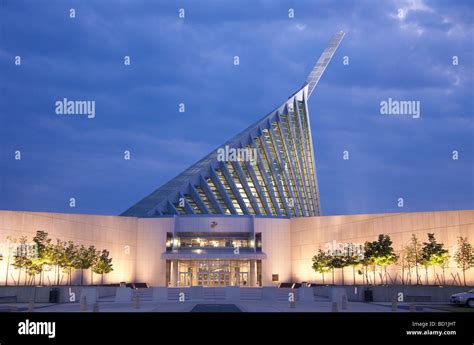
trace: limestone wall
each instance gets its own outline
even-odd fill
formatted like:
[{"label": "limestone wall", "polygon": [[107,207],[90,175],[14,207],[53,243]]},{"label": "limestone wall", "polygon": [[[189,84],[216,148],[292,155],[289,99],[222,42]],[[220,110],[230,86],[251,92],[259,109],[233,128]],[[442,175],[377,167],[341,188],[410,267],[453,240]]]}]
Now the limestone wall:
[{"label": "limestone wall", "polygon": [[[106,249],[110,251],[110,256],[113,260],[114,271],[105,276],[104,283],[117,283],[121,281],[133,281],[135,277],[135,260],[137,245],[137,219],[129,217],[87,215],[54,213],[7,211],[0,211],[0,242],[3,259],[0,263],[0,285],[4,285],[6,272],[8,236],[15,238],[26,236],[30,242],[38,230],[46,231],[49,237],[55,242],[57,238],[63,241],[73,240],[75,244],[88,246],[93,244],[98,250]],[[8,284],[14,284],[14,280],[18,280],[18,272],[10,266]],[[54,270],[45,273],[45,282],[54,282]],[[85,285],[90,283],[90,272],[85,270],[84,279]],[[79,272],[75,272],[72,283],[78,283],[80,279]],[[99,275],[94,275],[94,283],[100,283]],[[24,274],[21,274],[21,281],[24,282]],[[65,274],[62,283],[66,282],[67,278]]]},{"label": "limestone wall", "polygon": [[[379,234],[385,234],[391,237],[395,251],[400,251],[409,241],[412,234],[416,235],[422,242],[427,240],[427,233],[434,233],[438,242],[442,242],[453,257],[456,248],[457,236],[467,237],[474,246],[474,210],[464,210],[462,211],[422,212],[408,213],[395,213],[360,215],[296,218],[291,220],[291,256],[293,280],[298,281],[321,282],[322,276],[312,271],[312,258],[320,247],[323,251],[325,247],[334,243],[362,243],[376,240]],[[451,260],[446,273],[447,284],[453,281],[451,274],[460,273],[462,279],[461,271],[456,268],[455,260]],[[398,267],[391,267],[388,272],[393,279],[399,279],[400,275]],[[351,268],[347,268],[344,275],[346,283],[352,283],[353,279]],[[467,278],[468,284],[474,285],[474,268],[467,272]],[[336,283],[342,282],[340,270],[336,270]],[[331,274],[325,274],[326,282],[332,281]],[[434,275],[431,268],[428,275],[431,283]],[[360,284],[363,276],[356,275],[356,282]],[[425,271],[421,268],[419,273],[422,277],[423,283]],[[441,274],[441,269],[435,273]]]}]

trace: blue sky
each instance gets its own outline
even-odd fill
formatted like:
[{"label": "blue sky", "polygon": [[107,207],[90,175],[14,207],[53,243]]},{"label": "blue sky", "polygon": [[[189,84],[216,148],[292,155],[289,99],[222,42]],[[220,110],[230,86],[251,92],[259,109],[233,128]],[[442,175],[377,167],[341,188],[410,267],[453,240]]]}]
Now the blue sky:
[{"label": "blue sky", "polygon": [[[474,3],[470,1],[105,1],[39,1],[3,0],[0,5],[0,209],[102,214],[119,214],[281,103],[301,86],[333,33],[343,29],[347,34],[311,98],[309,104],[322,211],[322,215],[464,209],[474,209],[474,136],[473,33]],[[380,102],[388,99],[421,101],[421,118],[380,115]],[[55,114],[55,101],[64,99],[96,101],[96,118]],[[131,150],[131,161],[123,160],[124,150]],[[131,66],[125,66],[122,59],[127,55],[131,57]],[[185,102],[186,112],[178,113],[178,105]],[[69,208],[70,197],[76,198],[76,208]],[[350,160],[341,159],[344,150],[349,150]],[[459,160],[452,160],[452,150],[459,151]],[[178,18],[179,8],[185,9],[185,19]],[[399,197],[404,198],[404,208],[396,206]],[[459,66],[452,65],[452,56],[458,56]],[[17,149],[23,154],[20,161],[14,159]],[[295,18],[287,18],[290,7],[294,9]],[[22,64],[15,66],[15,56],[21,56]],[[71,7],[76,10],[76,18],[69,17]],[[233,58],[240,57],[240,66],[234,66]],[[349,65],[343,65],[343,56],[349,56]],[[400,8],[405,16],[398,17]]]}]

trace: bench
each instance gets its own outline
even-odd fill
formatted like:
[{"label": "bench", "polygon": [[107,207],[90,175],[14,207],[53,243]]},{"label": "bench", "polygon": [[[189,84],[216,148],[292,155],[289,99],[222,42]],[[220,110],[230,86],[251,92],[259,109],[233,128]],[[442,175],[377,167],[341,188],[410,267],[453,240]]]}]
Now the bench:
[{"label": "bench", "polygon": [[16,295],[14,296],[0,296],[0,303],[17,303],[17,297]]},{"label": "bench", "polygon": [[411,296],[407,295],[405,301],[408,302],[431,302],[432,296]]}]

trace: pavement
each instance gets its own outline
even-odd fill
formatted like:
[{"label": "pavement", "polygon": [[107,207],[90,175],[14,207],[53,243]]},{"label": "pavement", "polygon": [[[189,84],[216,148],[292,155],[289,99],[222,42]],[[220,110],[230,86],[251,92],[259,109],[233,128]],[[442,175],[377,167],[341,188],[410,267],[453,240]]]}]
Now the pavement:
[{"label": "pavement", "polygon": [[[203,300],[199,301],[187,301],[183,302],[173,301],[164,302],[140,301],[138,308],[134,302],[122,302],[104,301],[98,300],[99,312],[189,312],[196,308],[195,312],[201,310],[203,305],[207,306],[204,311],[210,312],[214,311],[223,312],[236,312],[240,311],[245,312],[332,312],[333,304],[328,300],[318,300],[306,302],[297,301],[293,307],[286,301],[265,301],[261,300],[243,301],[228,301],[224,300],[216,301]],[[339,302],[337,312],[392,312],[392,307],[391,303],[379,303],[347,302],[347,309],[343,309]],[[35,312],[80,312],[80,303],[74,303],[52,304],[47,303],[35,304]],[[447,309],[448,305],[444,304],[440,304],[439,310],[434,304],[416,304],[416,312],[448,312],[457,310]],[[6,312],[11,311],[24,312],[28,312],[28,304],[22,303],[18,303],[14,305],[4,305],[0,307],[0,312]],[[397,312],[410,312],[410,303],[402,303],[398,305]],[[93,308],[92,304],[88,304],[85,311],[91,312]],[[208,305],[216,305],[215,309]]]},{"label": "pavement", "polygon": [[[333,304],[328,297],[320,296],[314,296],[314,301],[297,301],[292,306],[286,299],[268,300],[255,299],[251,300],[227,300],[223,297],[219,298],[179,302],[178,300],[162,302],[153,301],[151,289],[140,289],[134,292],[140,296],[140,300],[138,308],[135,302],[115,302],[115,296],[106,296],[99,298],[97,303],[100,312],[189,312],[194,311],[219,312],[333,312]],[[392,303],[376,302],[362,302],[348,301],[347,308],[343,309],[341,303],[337,303],[337,312],[392,312]],[[420,302],[415,305],[417,312],[474,312],[474,308],[469,308],[453,305],[446,303]],[[47,303],[35,303],[34,312],[81,312],[80,303],[63,303],[59,304]],[[17,303],[15,304],[0,304],[0,312],[28,312],[28,303]],[[399,303],[396,312],[410,312],[411,303]],[[93,312],[93,306],[90,302],[86,307],[87,312]]]}]

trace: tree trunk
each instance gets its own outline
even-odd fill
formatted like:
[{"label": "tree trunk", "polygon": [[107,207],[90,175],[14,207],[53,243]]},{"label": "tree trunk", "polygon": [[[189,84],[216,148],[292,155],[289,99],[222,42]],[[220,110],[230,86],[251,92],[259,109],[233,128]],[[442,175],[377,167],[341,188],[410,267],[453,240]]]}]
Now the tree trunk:
[{"label": "tree trunk", "polygon": [[332,272],[332,285],[335,285],[334,271],[335,271],[333,267]]},{"label": "tree trunk", "polygon": [[10,259],[10,253],[8,250],[8,256],[7,260],[6,273],[5,286],[8,286],[8,277],[9,273]]},{"label": "tree trunk", "polygon": [[342,272],[342,285],[345,285],[344,278],[344,267],[341,268]]},{"label": "tree trunk", "polygon": [[374,278],[373,285],[376,285],[376,265],[374,265],[373,268],[373,272]]},{"label": "tree trunk", "polygon": [[104,274],[102,272],[101,277],[101,285],[103,285],[104,278]]},{"label": "tree trunk", "polygon": [[464,266],[462,270],[463,272],[463,276],[464,286],[467,286],[466,282],[465,273],[466,270]]},{"label": "tree trunk", "polygon": [[415,257],[416,262],[415,265],[416,280],[416,282],[417,280],[416,285],[419,285],[419,281],[418,266],[417,257]]},{"label": "tree trunk", "polygon": [[83,285],[83,281],[84,271],[83,273],[84,269],[82,267],[81,269],[81,286]]},{"label": "tree trunk", "polygon": [[355,266],[353,266],[353,285],[356,285],[356,282],[355,279],[356,281],[355,276]]},{"label": "tree trunk", "polygon": [[21,285],[20,284],[21,274],[21,267],[19,268],[18,277],[17,286]]}]

